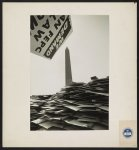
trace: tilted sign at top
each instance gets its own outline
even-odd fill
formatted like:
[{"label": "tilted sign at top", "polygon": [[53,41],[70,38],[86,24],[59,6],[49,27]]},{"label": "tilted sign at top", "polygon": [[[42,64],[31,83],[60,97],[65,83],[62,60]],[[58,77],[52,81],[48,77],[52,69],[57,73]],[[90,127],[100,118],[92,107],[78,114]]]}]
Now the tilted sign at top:
[{"label": "tilted sign at top", "polygon": [[54,55],[55,53],[61,45],[69,35],[72,31],[71,22],[70,16],[68,15],[40,15],[42,16],[34,15],[36,16],[32,15],[34,16],[30,16],[30,27],[31,33],[30,31],[31,37],[31,52],[37,55],[51,59]]}]

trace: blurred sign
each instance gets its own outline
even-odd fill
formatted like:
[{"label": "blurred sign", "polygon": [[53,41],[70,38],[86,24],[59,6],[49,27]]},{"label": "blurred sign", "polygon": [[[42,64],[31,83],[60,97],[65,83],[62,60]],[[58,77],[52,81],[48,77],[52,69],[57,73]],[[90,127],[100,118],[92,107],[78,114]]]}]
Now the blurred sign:
[{"label": "blurred sign", "polygon": [[71,19],[69,15],[40,15],[42,16],[34,15],[36,16],[32,15],[34,16],[30,16],[30,26],[31,44],[31,52],[37,55],[51,59],[60,46],[62,45],[65,40],[70,34],[72,32]]}]

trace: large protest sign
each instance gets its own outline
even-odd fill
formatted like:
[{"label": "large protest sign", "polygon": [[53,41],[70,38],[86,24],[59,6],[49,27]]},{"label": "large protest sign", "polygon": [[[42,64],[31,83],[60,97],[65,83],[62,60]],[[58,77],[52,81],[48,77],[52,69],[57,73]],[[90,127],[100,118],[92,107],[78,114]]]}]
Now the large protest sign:
[{"label": "large protest sign", "polygon": [[37,55],[51,59],[60,46],[62,45],[65,40],[70,34],[72,32],[71,19],[69,15],[40,15],[33,15],[31,16],[30,17],[30,26],[31,44],[31,52]]}]

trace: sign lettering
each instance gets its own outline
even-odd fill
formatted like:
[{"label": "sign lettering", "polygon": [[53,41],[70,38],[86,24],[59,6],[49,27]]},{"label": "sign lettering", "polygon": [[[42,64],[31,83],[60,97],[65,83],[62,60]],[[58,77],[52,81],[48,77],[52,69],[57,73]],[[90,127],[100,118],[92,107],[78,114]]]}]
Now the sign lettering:
[{"label": "sign lettering", "polygon": [[62,16],[56,15],[52,15],[48,16],[42,15],[38,15],[34,16],[30,16],[30,27],[31,33],[30,31],[31,41],[31,52],[37,55],[48,58],[52,59],[55,53],[58,49],[63,43],[68,36],[69,36],[72,31],[71,21],[70,16],[60,15]]}]

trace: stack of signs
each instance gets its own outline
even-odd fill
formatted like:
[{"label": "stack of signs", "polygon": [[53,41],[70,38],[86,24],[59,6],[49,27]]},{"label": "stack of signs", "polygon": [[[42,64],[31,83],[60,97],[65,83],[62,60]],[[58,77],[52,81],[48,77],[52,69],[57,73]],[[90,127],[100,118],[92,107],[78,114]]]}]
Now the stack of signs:
[{"label": "stack of signs", "polygon": [[40,16],[36,15],[32,15],[34,16],[30,16],[30,26],[31,44],[31,52],[35,54],[43,57],[52,59],[55,53],[58,49],[63,43],[70,34],[72,31],[71,20],[69,15],[42,15]]},{"label": "stack of signs", "polygon": [[108,76],[107,78],[100,79],[92,77],[90,82],[86,84],[87,83],[72,83],[72,84],[61,89],[61,91],[53,95],[37,96],[32,96],[31,99],[31,130],[106,130],[108,129],[109,107],[109,80]]}]

